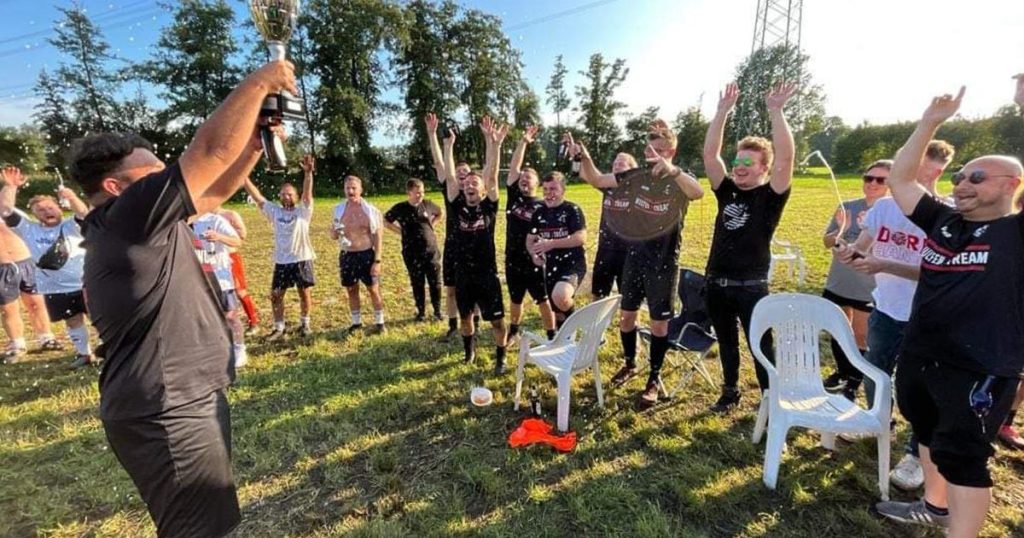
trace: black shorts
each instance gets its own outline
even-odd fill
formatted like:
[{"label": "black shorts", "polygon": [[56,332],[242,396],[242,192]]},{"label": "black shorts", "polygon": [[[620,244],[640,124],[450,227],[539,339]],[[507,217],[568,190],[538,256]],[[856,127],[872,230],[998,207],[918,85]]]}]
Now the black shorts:
[{"label": "black shorts", "polygon": [[674,314],[674,299],[678,274],[677,264],[665,265],[652,264],[641,256],[632,255],[626,259],[619,291],[622,295],[621,310],[626,311],[638,311],[642,303],[646,298],[651,320],[667,320],[672,318]]},{"label": "black shorts", "polygon": [[375,253],[373,249],[353,252],[339,252],[339,267],[342,287],[350,287],[356,285],[360,282],[369,287],[378,282],[377,278],[373,277],[371,272],[375,259]]},{"label": "black shorts", "polygon": [[284,264],[275,264],[274,273],[272,279],[272,290],[284,290],[294,286],[299,289],[303,289],[315,286],[315,280],[312,259],[300,262]]},{"label": "black shorts", "polygon": [[622,278],[625,262],[629,252],[621,249],[613,249],[599,245],[595,259],[591,287],[592,293],[595,297],[602,298],[611,294],[614,285],[622,292]]},{"label": "black shorts", "polygon": [[0,264],[0,304],[6,305],[18,299],[21,293],[32,294],[37,294],[35,266],[31,259],[26,259],[14,263]]},{"label": "black shorts", "polygon": [[454,250],[453,242],[445,242],[442,258],[442,282],[445,287],[452,287],[456,285],[456,281],[455,260],[456,256]]},{"label": "black shorts", "polygon": [[503,294],[497,275],[492,273],[466,273],[457,275],[455,287],[457,304],[459,313],[462,318],[466,318],[472,315],[476,307],[479,306],[482,319],[490,321],[504,318]]},{"label": "black shorts", "polygon": [[79,314],[87,314],[83,292],[80,290],[74,292],[49,294],[44,295],[44,299],[50,321],[54,323],[69,319]]},{"label": "black shorts", "polygon": [[223,391],[217,391],[201,399],[155,416],[136,419],[102,421],[106,436],[116,457],[132,479],[148,509],[157,529],[158,536],[223,536],[237,526],[241,519],[230,459],[231,447],[230,409]]},{"label": "black shorts", "polygon": [[518,305],[522,303],[527,291],[533,300],[538,303],[546,300],[548,296],[543,277],[542,269],[531,262],[521,262],[506,263],[506,282],[509,292],[511,303]]},{"label": "black shorts", "polygon": [[841,307],[849,307],[862,312],[870,313],[874,310],[872,301],[862,301],[841,296],[826,289],[822,292],[822,297]]},{"label": "black shorts", "polygon": [[545,283],[546,289],[553,293],[557,284],[561,282],[565,282],[571,285],[574,289],[574,293],[579,287],[580,282],[582,282],[586,273],[585,269],[568,267],[564,269],[550,270],[545,274]]},{"label": "black shorts", "polygon": [[985,380],[986,375],[902,354],[897,363],[895,389],[900,412],[910,423],[920,443],[929,448],[932,461],[936,464],[941,475],[949,482],[960,486],[986,488],[993,485],[986,461],[994,454],[992,444],[1012,404],[1018,383],[1017,378],[996,378],[991,387],[992,406],[985,418],[980,418],[970,406],[970,396]]}]

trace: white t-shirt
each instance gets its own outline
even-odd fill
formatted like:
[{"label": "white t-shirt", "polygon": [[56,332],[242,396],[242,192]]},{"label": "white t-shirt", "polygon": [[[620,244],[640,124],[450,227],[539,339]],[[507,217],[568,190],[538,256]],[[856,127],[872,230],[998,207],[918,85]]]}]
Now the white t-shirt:
[{"label": "white t-shirt", "polygon": [[57,270],[46,270],[36,267],[36,279],[39,292],[45,295],[76,292],[82,289],[85,250],[81,246],[83,238],[79,224],[73,217],[66,218],[58,226],[48,227],[33,220],[24,212],[18,209],[4,220],[23,240],[29,249],[34,263],[55,243],[63,230],[69,253],[69,258],[62,268]]},{"label": "white t-shirt", "polygon": [[[371,234],[377,233],[383,224],[383,219],[382,215],[378,209],[364,199],[360,199],[360,205],[364,212],[368,217]],[[336,205],[333,212],[332,225],[333,229],[338,230],[340,226],[348,204],[348,200],[343,200]],[[341,233],[338,240],[342,251],[348,251],[348,246],[345,241],[346,239],[343,233]]]},{"label": "white t-shirt", "polygon": [[308,206],[300,203],[290,210],[285,209],[276,203],[267,201],[263,206],[262,211],[272,225],[275,239],[275,246],[274,259],[276,264],[289,264],[316,259],[310,239],[309,228],[312,215],[312,203]]},{"label": "white t-shirt", "polygon": [[[874,241],[870,252],[879,259],[888,260],[919,267],[926,234],[905,216],[893,198],[886,197],[877,201],[867,213],[861,227],[872,235]],[[872,293],[876,309],[898,321],[909,321],[913,297],[916,290],[917,281],[882,272],[875,275],[876,288]]]},{"label": "white t-shirt", "polygon": [[232,261],[230,257],[231,249],[224,243],[217,241],[207,241],[202,237],[206,231],[212,230],[222,235],[238,238],[237,233],[227,220],[221,216],[213,213],[205,213],[194,221],[192,226],[195,236],[201,244],[202,249],[196,249],[201,263],[210,265],[213,269],[219,285],[222,291],[230,291],[235,289],[232,271]]}]

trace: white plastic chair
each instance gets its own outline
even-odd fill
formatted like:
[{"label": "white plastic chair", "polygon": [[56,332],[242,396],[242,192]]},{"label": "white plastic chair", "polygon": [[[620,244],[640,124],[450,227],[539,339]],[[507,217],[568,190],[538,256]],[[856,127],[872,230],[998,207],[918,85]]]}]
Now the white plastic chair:
[{"label": "white plastic chair", "polygon": [[788,241],[773,238],[771,242],[771,254],[770,265],[768,275],[768,280],[771,281],[776,268],[780,264],[785,264],[787,271],[787,275],[791,280],[794,276],[796,271],[797,281],[800,286],[805,284],[807,271],[806,262],[800,247],[795,245]]},{"label": "white plastic chair", "polygon": [[[822,297],[793,293],[771,295],[758,302],[753,311],[750,329],[750,341],[758,342],[769,329],[773,331],[776,364],[770,363],[758,346],[753,346],[753,353],[757,361],[767,370],[770,389],[763,393],[752,440],[759,443],[767,423],[768,437],[765,453],[763,480],[767,487],[775,489],[787,432],[792,427],[802,427],[822,432],[821,445],[834,450],[835,436],[840,433],[877,435],[879,488],[883,501],[889,498],[890,427],[892,384],[889,375],[866,361],[859,352],[850,325],[839,307]],[[831,395],[824,390],[820,368],[819,340],[822,330],[830,333],[856,368],[873,381],[877,387],[871,409],[867,410],[839,395]]]},{"label": "white plastic chair", "polygon": [[[567,431],[568,427],[571,381],[574,374],[590,368],[593,373],[599,407],[603,405],[603,393],[600,370],[597,356],[602,337],[621,301],[621,295],[613,295],[580,308],[567,319],[551,341],[527,331],[523,331],[517,367],[514,410],[519,410],[525,364],[530,363],[536,365],[543,371],[555,377],[558,391],[557,426],[560,431]],[[530,348],[530,342],[538,345]]]}]

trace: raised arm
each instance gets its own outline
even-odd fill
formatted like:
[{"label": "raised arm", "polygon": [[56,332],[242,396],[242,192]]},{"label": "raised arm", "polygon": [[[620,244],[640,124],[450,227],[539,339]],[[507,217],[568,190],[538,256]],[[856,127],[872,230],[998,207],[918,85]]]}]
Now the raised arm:
[{"label": "raised arm", "polygon": [[704,164],[712,189],[718,189],[727,174],[726,165],[721,156],[725,125],[728,116],[734,108],[740,93],[738,87],[735,83],[729,83],[720,95],[717,111],[708,128],[704,143],[703,154]]},{"label": "raised arm", "polygon": [[[202,195],[196,203],[197,212],[200,214],[214,210],[237,193],[262,155],[262,143],[258,127],[254,127],[248,148],[242,152],[236,160]],[[285,138],[283,126],[275,126],[271,128],[278,137]]]},{"label": "raised arm", "polygon": [[571,134],[567,132],[563,136],[563,144],[568,144],[569,152],[573,158],[580,157],[580,171],[579,175],[585,182],[598,189],[615,188],[618,184],[614,174],[609,173],[605,174],[601,173],[594,163],[587,149],[583,144],[573,141]]},{"label": "raised arm", "polygon": [[438,120],[435,114],[431,112],[426,115],[425,121],[428,144],[438,181],[442,184],[445,184],[447,175],[445,163],[440,144],[437,137]]},{"label": "raised arm", "polygon": [[499,200],[498,177],[498,170],[500,167],[500,154],[502,145],[509,131],[509,126],[506,124],[501,125],[493,124],[488,137],[487,150],[487,155],[484,170],[484,183],[487,194],[487,198],[495,202]]},{"label": "raised arm", "polygon": [[262,210],[267,201],[258,188],[252,181],[250,177],[246,177],[244,181],[244,188],[249,196],[253,198],[258,207]]},{"label": "raised arm", "polygon": [[18,189],[27,182],[27,177],[23,175],[20,169],[13,166],[8,166],[0,169],[0,178],[3,184],[0,190],[0,217],[6,217],[12,214],[16,207],[16,194]]},{"label": "raised arm", "polygon": [[1016,89],[1014,101],[1018,105],[1020,114],[1024,117],[1024,73],[1021,73],[1014,76],[1016,80]]},{"label": "raised arm", "polygon": [[645,155],[647,162],[653,164],[652,173],[657,177],[665,176],[671,178],[689,200],[697,200],[703,197],[704,193],[702,188],[696,178],[686,173],[679,167],[675,165],[668,159],[658,153],[652,145],[648,144],[645,150]]},{"label": "raised arm", "polygon": [[780,83],[768,92],[765,99],[772,126],[772,136],[775,155],[774,164],[770,179],[770,184],[775,193],[782,193],[789,189],[792,181],[795,153],[795,145],[792,133],[784,114],[785,105],[797,91],[797,85],[789,83]]},{"label": "raised arm", "polygon": [[910,215],[927,191],[915,179],[926,151],[927,147],[941,124],[957,112],[966,89],[962,86],[956,97],[946,94],[933,99],[909,139],[898,152],[887,182],[893,198],[905,215]]},{"label": "raised arm", "polygon": [[77,196],[73,190],[62,186],[57,188],[57,196],[61,199],[66,200],[71,210],[78,219],[84,219],[88,214],[90,210],[89,206]]},{"label": "raised arm", "polygon": [[531,125],[526,128],[522,137],[512,155],[509,165],[509,169],[507,177],[507,185],[513,185],[518,181],[525,156],[525,152],[528,145],[534,141],[539,128],[537,125]]},{"label": "raised arm", "polygon": [[[197,131],[195,136],[178,161],[189,192],[198,211],[208,210],[225,201],[226,197],[206,195],[208,189],[220,180],[239,160],[248,151],[253,130],[258,121],[260,109],[266,95],[286,90],[298,94],[295,83],[294,68],[291,63],[284,61],[273,61],[249,75],[236,87]],[[230,176],[223,181],[229,181],[237,178]],[[226,189],[217,191],[223,193]]]},{"label": "raised arm", "polygon": [[307,207],[312,207],[313,201],[313,190],[315,167],[315,157],[311,154],[306,154],[303,159],[301,166],[303,171],[303,181],[301,199],[302,203]]},{"label": "raised arm", "polygon": [[453,149],[456,138],[455,132],[449,130],[444,140],[443,153],[444,159],[445,173],[446,177],[452,178],[451,181],[445,181],[446,195],[449,201],[454,201],[458,196],[460,189],[457,176],[455,172],[455,165]]}]

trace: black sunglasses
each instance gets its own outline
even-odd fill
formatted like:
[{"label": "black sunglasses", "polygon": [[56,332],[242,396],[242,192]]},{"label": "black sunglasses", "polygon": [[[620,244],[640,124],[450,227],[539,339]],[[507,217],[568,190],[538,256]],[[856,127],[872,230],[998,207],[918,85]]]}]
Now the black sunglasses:
[{"label": "black sunglasses", "polygon": [[1017,177],[1009,174],[988,175],[982,170],[975,170],[968,175],[964,171],[959,171],[951,175],[951,181],[954,186],[958,185],[966,179],[972,184],[977,185],[992,177]]},{"label": "black sunglasses", "polygon": [[885,184],[887,178],[883,176],[875,176],[866,174],[862,176],[865,184],[869,183],[874,182],[880,185]]}]

